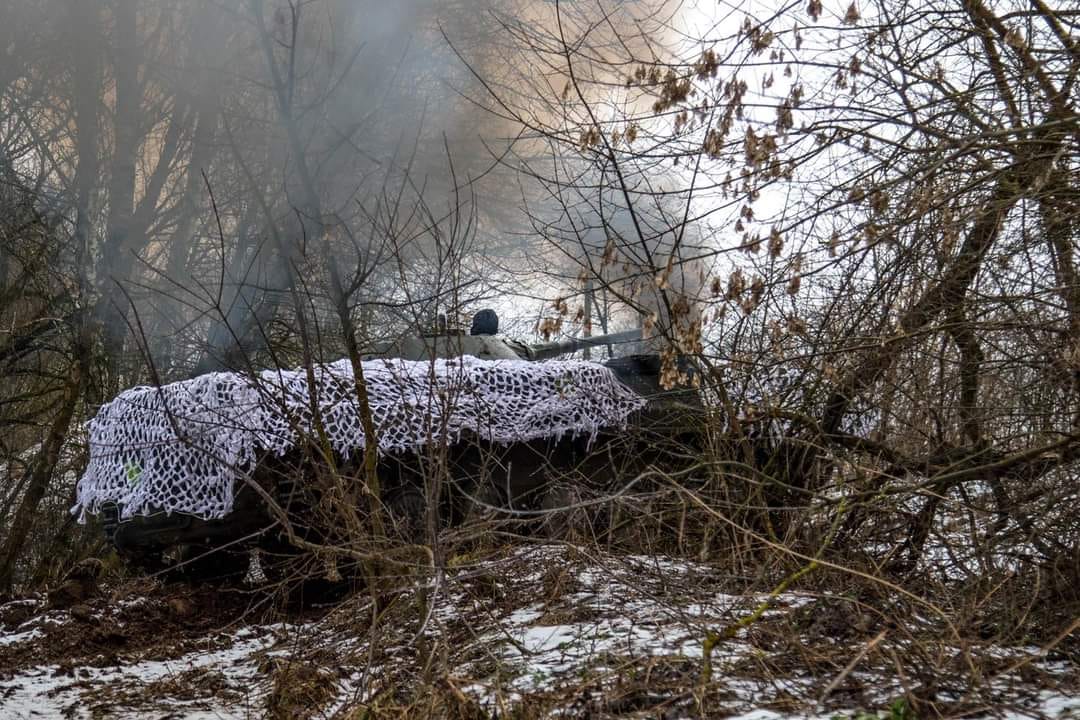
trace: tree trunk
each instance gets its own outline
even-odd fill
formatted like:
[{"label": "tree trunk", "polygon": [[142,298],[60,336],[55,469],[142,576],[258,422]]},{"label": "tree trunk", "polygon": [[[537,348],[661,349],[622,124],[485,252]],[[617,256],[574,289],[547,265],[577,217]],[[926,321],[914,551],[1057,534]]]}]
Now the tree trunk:
[{"label": "tree trunk", "polygon": [[119,382],[120,361],[124,353],[124,340],[127,334],[127,303],[118,284],[129,280],[133,266],[132,253],[136,164],[139,147],[141,100],[142,93],[138,80],[138,43],[137,0],[119,0],[115,7],[115,108],[113,157],[110,166],[106,244],[100,257],[99,287],[100,299],[96,313],[102,329],[107,368],[107,393],[116,390]]},{"label": "tree trunk", "polygon": [[28,536],[35,524],[37,509],[49,486],[60,458],[61,449],[67,437],[72,417],[80,396],[83,384],[82,362],[77,359],[70,366],[63,391],[63,397],[60,408],[34,461],[28,469],[25,483],[26,489],[4,542],[0,549],[0,589],[10,590],[13,584],[18,563]]},{"label": "tree trunk", "polygon": [[930,287],[901,319],[892,335],[886,338],[845,376],[829,397],[821,425],[826,434],[837,432],[851,404],[859,393],[874,383],[891,365],[914,336],[943,311],[960,303],[979,269],[983,258],[997,237],[1002,222],[1021,195],[1019,172],[1014,168],[1002,172],[982,214],[977,218],[956,258],[943,274],[942,279]]}]

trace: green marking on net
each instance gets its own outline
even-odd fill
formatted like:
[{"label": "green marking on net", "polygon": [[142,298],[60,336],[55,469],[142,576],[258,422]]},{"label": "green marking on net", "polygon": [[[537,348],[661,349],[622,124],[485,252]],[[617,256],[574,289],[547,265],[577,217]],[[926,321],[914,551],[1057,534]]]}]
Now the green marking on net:
[{"label": "green marking on net", "polygon": [[129,460],[125,462],[125,473],[129,485],[134,486],[138,484],[140,480],[142,472],[142,469],[136,461]]}]

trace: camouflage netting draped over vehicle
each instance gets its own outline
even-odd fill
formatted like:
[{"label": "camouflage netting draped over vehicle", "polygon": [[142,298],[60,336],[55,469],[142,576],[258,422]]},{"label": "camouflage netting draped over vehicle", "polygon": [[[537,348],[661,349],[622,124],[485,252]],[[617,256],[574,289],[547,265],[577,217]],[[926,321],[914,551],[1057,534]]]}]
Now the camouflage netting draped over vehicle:
[{"label": "camouflage netting draped over vehicle", "polygon": [[[315,433],[307,371],[263,371],[256,380],[235,373],[212,373],[161,387],[135,387],[124,392],[102,408],[90,425],[90,462],[78,485],[77,501],[72,513],[98,513],[103,503],[119,503],[123,518],[160,511],[190,513],[206,519],[219,519],[231,512],[235,482],[253,469],[263,451],[281,456]],[[487,361],[466,357],[435,361],[377,360],[364,362],[364,374],[381,452],[415,449],[427,443],[454,442],[465,432],[502,444],[575,434],[595,435],[601,428],[623,426],[630,413],[644,406],[644,400],[619,383],[611,371],[601,365],[576,361]],[[333,450],[345,457],[366,447],[350,361],[343,360],[314,368],[316,404]]]}]

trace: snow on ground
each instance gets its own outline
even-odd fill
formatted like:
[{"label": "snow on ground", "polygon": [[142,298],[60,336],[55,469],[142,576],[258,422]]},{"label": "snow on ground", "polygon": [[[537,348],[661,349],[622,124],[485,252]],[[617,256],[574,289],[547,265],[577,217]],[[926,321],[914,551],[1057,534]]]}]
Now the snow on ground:
[{"label": "snow on ground", "polygon": [[[829,635],[837,626],[824,624],[826,637],[811,641],[791,619],[825,612],[828,598],[789,592],[772,599],[760,621],[719,643],[712,652],[712,680],[699,688],[706,633],[733,625],[768,598],[724,592],[723,577],[706,564],[648,556],[615,556],[566,545],[536,545],[476,559],[453,559],[444,575],[428,585],[429,613],[417,615],[416,593],[404,592],[386,611],[380,629],[370,632],[371,599],[356,596],[315,619],[289,624],[247,623],[209,631],[170,650],[168,644],[151,643],[115,654],[83,657],[79,662],[35,662],[0,673],[0,718],[104,717],[262,718],[282,664],[303,668],[324,688],[315,717],[344,717],[359,707],[384,702],[387,694],[418,687],[423,673],[417,647],[427,647],[442,683],[483,713],[506,715],[525,705],[547,717],[622,716],[665,717],[732,716],[750,720],[770,720],[789,717],[853,718],[889,717],[890,709],[904,693],[904,680],[858,657],[866,634],[849,645]],[[1066,660],[1046,658],[1039,648],[988,648],[977,649],[1004,666],[1022,665],[1024,672],[998,675],[990,684],[1001,704],[968,713],[968,717],[1080,718],[1080,700],[1074,692],[1075,667]],[[0,657],[57,638],[56,633],[79,627],[68,610],[43,611],[0,635]],[[91,624],[99,634],[124,623],[125,613],[144,613],[159,600],[124,598]],[[827,676],[800,663],[835,652],[835,668]],[[942,685],[941,697],[964,693],[964,688]],[[836,687],[825,706],[820,701],[832,682]],[[848,673],[839,670],[854,659]]]},{"label": "snow on ground", "polygon": [[[0,709],[3,718],[88,718],[92,717],[141,718],[152,712],[165,712],[171,717],[195,720],[261,717],[258,693],[251,692],[261,677],[258,664],[263,652],[282,640],[283,627],[252,626],[239,629],[231,635],[207,642],[212,647],[167,660],[133,658],[111,667],[43,665],[27,668],[14,677],[0,683]],[[39,631],[33,630],[19,635],[26,636]]]},{"label": "snow on ground", "polygon": [[[695,577],[706,577],[710,569],[694,563],[636,556],[582,562],[577,567],[565,565],[565,557],[552,557],[551,548],[521,552],[536,556],[529,565],[552,567],[544,557],[566,571],[564,582],[565,593],[510,611],[477,639],[500,661],[494,674],[464,688],[486,705],[493,705],[502,693],[518,698],[529,692],[546,691],[615,673],[630,658],[672,658],[700,663],[706,632],[728,624],[765,598],[712,592],[705,583],[693,590]],[[713,664],[718,666],[752,652],[752,647],[735,640],[713,650]],[[641,580],[650,574],[676,585],[690,580],[691,589],[682,588],[675,598],[659,587]],[[788,593],[775,600],[776,609],[804,606],[810,598]],[[519,578],[519,582],[543,582],[536,573]]]}]

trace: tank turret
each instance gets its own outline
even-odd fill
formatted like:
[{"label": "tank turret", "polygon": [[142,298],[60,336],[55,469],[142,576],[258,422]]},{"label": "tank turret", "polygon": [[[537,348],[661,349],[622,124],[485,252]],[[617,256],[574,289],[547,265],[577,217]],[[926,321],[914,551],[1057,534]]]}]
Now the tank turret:
[{"label": "tank turret", "polygon": [[539,361],[552,359],[587,348],[621,345],[640,341],[641,330],[632,330],[582,338],[573,338],[541,344],[529,344],[498,335],[498,318],[493,310],[485,309],[475,313],[469,335],[462,330],[442,327],[437,332],[404,338],[378,346],[375,352],[365,356],[365,359],[394,357],[409,360],[422,360],[470,355],[486,360],[502,359]]},{"label": "tank turret", "polygon": [[673,387],[665,383],[664,361],[659,353],[641,353],[641,330],[637,329],[587,337],[571,338],[540,344],[529,344],[498,335],[499,323],[497,314],[493,310],[485,309],[475,313],[469,335],[460,329],[449,328],[441,317],[437,332],[411,337],[379,346],[378,351],[364,358],[399,358],[409,360],[426,360],[470,355],[484,360],[516,360],[539,361],[550,360],[588,348],[605,347],[621,347],[625,352],[602,362],[621,383],[649,401],[647,409],[639,418],[640,422],[661,433],[676,434],[701,423],[701,398],[693,383],[694,367],[687,358],[674,358],[683,382]]}]

